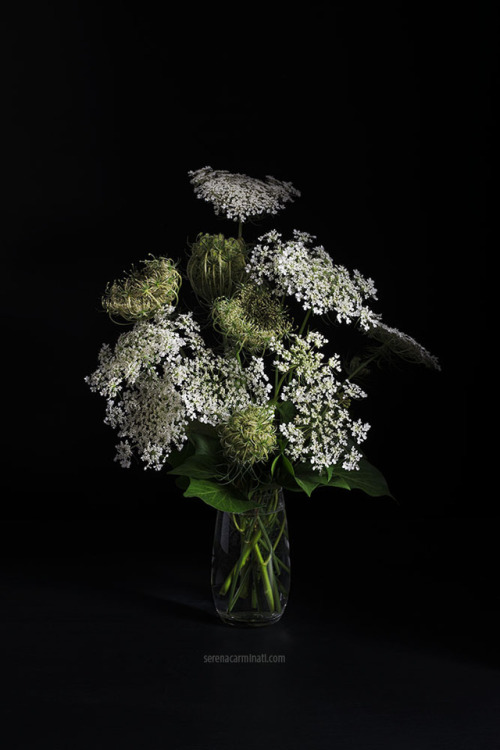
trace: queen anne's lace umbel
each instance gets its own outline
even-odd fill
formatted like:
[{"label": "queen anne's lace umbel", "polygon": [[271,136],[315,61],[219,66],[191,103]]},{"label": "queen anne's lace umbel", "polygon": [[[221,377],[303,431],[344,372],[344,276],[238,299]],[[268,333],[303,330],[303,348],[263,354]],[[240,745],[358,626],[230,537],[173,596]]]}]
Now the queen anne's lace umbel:
[{"label": "queen anne's lace umbel", "polygon": [[113,350],[106,344],[101,348],[98,367],[86,380],[91,389],[99,393],[107,399],[106,423],[116,429],[121,440],[117,447],[117,459],[125,467],[130,466],[132,455],[137,454],[147,468],[161,469],[174,449],[181,449],[188,437],[187,430],[191,421],[197,421],[216,426],[226,421],[233,412],[241,410],[252,403],[263,404],[268,402],[271,388],[261,359],[253,356],[244,367],[234,358],[214,353],[204,342],[199,327],[190,313],[172,317],[172,309],[167,309],[152,320],[140,322],[119,337]]},{"label": "queen anne's lace umbel", "polygon": [[216,215],[222,215],[231,220],[244,222],[251,218],[266,214],[274,215],[284,208],[286,203],[291,201],[300,196],[300,192],[289,182],[281,181],[271,176],[266,176],[264,180],[254,178],[238,173],[231,173],[225,170],[214,170],[208,166],[189,173],[196,197],[212,203]]},{"label": "queen anne's lace umbel", "polygon": [[368,332],[369,336],[385,346],[391,352],[392,352],[402,359],[417,364],[422,364],[432,369],[441,370],[440,364],[437,358],[411,336],[393,327],[391,327],[382,322],[380,322]]},{"label": "queen anne's lace umbel", "polygon": [[364,278],[356,269],[352,274],[344,266],[335,264],[322,245],[313,246],[314,236],[304,232],[294,231],[292,240],[284,241],[280,232],[273,230],[260,237],[249,258],[246,269],[251,279],[258,284],[269,283],[274,294],[281,296],[293,296],[302,306],[304,310],[311,310],[314,314],[321,315],[334,312],[338,321],[348,323],[358,319],[362,328],[367,329],[376,323],[378,316],[364,303],[369,299],[377,299],[377,293],[372,280]]},{"label": "queen anne's lace umbel", "polygon": [[273,364],[282,373],[289,373],[289,377],[280,394],[280,399],[293,405],[294,415],[291,420],[280,425],[280,432],[287,442],[284,451],[292,462],[308,462],[314,470],[321,472],[334,465],[341,465],[346,470],[357,470],[361,454],[356,446],[363,442],[371,425],[354,419],[349,410],[351,401],[363,398],[367,395],[359,386],[339,379],[340,359],[336,354],[324,362],[324,354],[319,350],[329,341],[315,331],[304,337],[294,336],[289,346],[285,347],[281,342],[274,345],[275,360]]}]

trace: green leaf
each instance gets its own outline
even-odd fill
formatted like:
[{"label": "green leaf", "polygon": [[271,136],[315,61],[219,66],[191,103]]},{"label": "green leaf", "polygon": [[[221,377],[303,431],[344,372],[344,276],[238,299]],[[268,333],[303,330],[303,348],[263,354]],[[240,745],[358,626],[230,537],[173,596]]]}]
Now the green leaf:
[{"label": "green leaf", "polygon": [[275,481],[285,489],[292,491],[300,491],[296,484],[294,475],[295,473],[294,466],[290,461],[283,453],[279,453],[272,462],[271,469],[271,475]]},{"label": "green leaf", "polygon": [[310,497],[313,491],[318,487],[320,483],[309,477],[304,475],[300,476],[296,474],[295,477],[295,481],[304,492]]},{"label": "green leaf", "polygon": [[172,450],[168,458],[168,463],[174,468],[178,466],[184,462],[188,456],[189,456],[193,453],[194,449],[193,445],[188,442],[184,444],[181,450]]},{"label": "green leaf", "polygon": [[229,485],[222,485],[206,479],[191,479],[189,486],[184,493],[184,497],[197,497],[209,505],[219,510],[230,512],[242,512],[256,507],[259,503],[253,503],[246,498],[245,495]]},{"label": "green leaf", "polygon": [[380,471],[363,457],[359,463],[359,469],[354,471],[347,471],[340,468],[334,468],[334,474],[330,484],[337,480],[341,480],[347,484],[350,489],[358,489],[373,497],[377,497],[386,496],[394,499],[389,489],[386,479]]},{"label": "green leaf", "polygon": [[219,440],[216,436],[204,433],[192,432],[190,435],[190,439],[194,446],[196,455],[200,455],[210,456],[214,458],[219,455],[221,448]]},{"label": "green leaf", "polygon": [[190,456],[180,464],[169,471],[168,474],[191,477],[196,479],[211,478],[218,476],[220,472],[218,472],[217,467],[211,456],[203,454],[195,454]]},{"label": "green leaf", "polygon": [[334,476],[328,481],[327,486],[330,486],[337,487],[350,490],[352,488],[351,487],[347,481],[343,478],[339,476]]},{"label": "green leaf", "polygon": [[336,466],[329,467],[326,476],[313,470],[310,464],[298,464],[295,468],[295,482],[310,496],[314,489],[320,486],[337,487],[350,490],[357,489],[373,497],[387,496],[392,497],[386,481],[381,472],[363,457],[360,461],[358,470],[348,471]]},{"label": "green leaf", "polygon": [[278,462],[280,458],[280,454],[278,454],[274,459],[271,465],[270,469],[271,477],[275,476],[274,475],[277,463]]},{"label": "green leaf", "polygon": [[297,463],[294,469],[294,478],[296,485],[310,497],[313,491],[319,486],[327,483],[328,479],[321,474],[313,470],[312,466],[308,463]]},{"label": "green leaf", "polygon": [[284,401],[279,403],[276,409],[280,415],[282,423],[286,423],[291,422],[296,414],[296,407],[289,401]]},{"label": "green leaf", "polygon": [[293,466],[289,459],[284,455],[282,455],[282,462],[283,466],[287,473],[291,475],[291,476],[295,476],[295,471]]},{"label": "green leaf", "polygon": [[190,435],[201,434],[208,435],[206,436],[217,438],[217,429],[213,426],[209,424],[202,422],[198,420],[194,420],[189,424],[188,431]]}]

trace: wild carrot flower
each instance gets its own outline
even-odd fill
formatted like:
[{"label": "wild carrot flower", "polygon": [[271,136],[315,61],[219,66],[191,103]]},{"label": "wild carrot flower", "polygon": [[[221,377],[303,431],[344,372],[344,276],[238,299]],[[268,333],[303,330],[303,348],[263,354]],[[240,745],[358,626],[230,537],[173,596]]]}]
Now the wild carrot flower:
[{"label": "wild carrot flower", "polygon": [[189,173],[196,197],[212,203],[216,215],[223,214],[226,218],[236,221],[243,222],[261,215],[270,214],[276,214],[285,207],[285,204],[300,196],[300,192],[289,182],[281,181],[271,176],[267,176],[262,180],[238,173],[231,173],[225,170],[214,170],[208,166]]},{"label": "wild carrot flower", "polygon": [[231,463],[245,467],[252,466],[257,463],[266,461],[277,447],[277,439],[276,428],[274,424],[274,408],[265,405],[261,406],[252,404],[239,411],[234,412],[228,420],[219,427],[219,434],[224,453]]},{"label": "wild carrot flower", "polygon": [[362,328],[369,329],[379,318],[365,303],[367,299],[376,299],[376,291],[372,279],[366,279],[356,270],[351,274],[344,266],[335,264],[322,245],[313,246],[314,236],[295,229],[292,240],[284,241],[281,234],[273,230],[259,238],[249,257],[246,268],[249,277],[254,283],[261,284],[267,282],[278,296],[293,296],[302,306],[304,310],[310,310],[317,315],[335,313],[338,322],[351,322],[357,319]]},{"label": "wild carrot flower", "polygon": [[220,298],[214,301],[212,312],[215,328],[220,332],[239,349],[244,349],[253,353],[263,353],[273,340],[280,340],[291,330],[292,324],[280,302],[264,287],[248,283],[242,285],[236,293],[230,298]]},{"label": "wild carrot flower", "polygon": [[242,239],[226,238],[222,235],[200,234],[192,246],[186,270],[191,286],[198,298],[208,303],[221,296],[230,296],[244,276],[245,260],[245,245]]},{"label": "wild carrot flower", "polygon": [[182,281],[181,274],[177,271],[175,263],[170,258],[152,256],[142,262],[142,267],[137,270],[134,266],[123,279],[117,280],[107,286],[102,302],[104,308],[112,319],[121,318],[128,322],[149,318],[162,308],[173,305],[177,302],[179,289]]}]

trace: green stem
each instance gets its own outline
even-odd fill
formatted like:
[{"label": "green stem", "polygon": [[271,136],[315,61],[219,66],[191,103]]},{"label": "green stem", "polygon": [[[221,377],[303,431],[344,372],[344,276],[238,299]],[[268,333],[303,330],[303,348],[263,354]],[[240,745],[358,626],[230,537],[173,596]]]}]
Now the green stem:
[{"label": "green stem", "polygon": [[278,370],[276,370],[275,379],[275,391],[272,400],[270,401],[270,405],[276,405],[278,401],[278,398],[281,387],[287,376],[289,375],[290,371],[287,371],[278,381]]},{"label": "green stem", "polygon": [[[279,580],[274,573],[274,568],[273,571],[272,584],[275,606],[276,610],[279,614],[282,610],[281,601],[279,591]],[[279,573],[279,570],[275,571]]]},{"label": "green stem", "polygon": [[368,364],[378,358],[383,350],[387,348],[384,343],[372,356],[360,363],[360,365],[352,372],[348,375],[347,380],[351,380],[353,378],[361,371],[366,368]]},{"label": "green stem", "polygon": [[238,575],[244,566],[254,546],[259,540],[261,536],[261,530],[258,529],[251,540],[245,539],[243,551],[238,560],[229,574],[222,586],[219,592],[223,595],[226,594],[230,586],[234,589]]},{"label": "green stem", "polygon": [[221,595],[228,595],[228,612],[232,611],[240,597],[251,595],[251,607],[257,609],[259,605],[259,598],[257,592],[257,586],[260,580],[267,605],[272,612],[280,612],[282,608],[279,590],[280,583],[279,574],[282,569],[290,570],[276,555],[275,550],[284,532],[285,526],[285,520],[280,524],[278,537],[274,544],[271,540],[270,533],[275,526],[278,518],[277,511],[280,491],[276,490],[273,498],[268,505],[269,514],[263,519],[257,509],[254,515],[241,519],[232,513],[232,522],[242,538],[241,554],[219,590]]},{"label": "green stem", "polygon": [[280,530],[280,531],[275,541],[273,546],[273,550],[276,550],[278,544],[284,531],[286,523],[286,519],[284,517],[282,523]]},{"label": "green stem", "polygon": [[251,566],[248,565],[242,575],[241,578],[240,584],[237,590],[233,592],[232,596],[230,598],[228,606],[228,611],[232,610],[236,602],[242,593],[243,589],[252,570]]},{"label": "green stem", "polygon": [[308,309],[299,331],[298,335],[301,336],[304,331],[308,321],[311,314],[311,309]]},{"label": "green stem", "polygon": [[[286,379],[290,380],[291,378],[294,367],[292,367],[279,378],[279,372],[276,367],[275,374],[275,385],[273,398],[270,402],[271,405],[276,405],[278,401],[278,398],[281,387]],[[299,337],[303,333],[305,329],[311,314],[311,309],[307,310],[307,311],[298,333]]]},{"label": "green stem", "polygon": [[267,564],[273,555],[273,546],[266,531],[265,526],[261,518],[259,516],[258,520],[261,530],[269,551],[269,554],[265,564]]},{"label": "green stem", "polygon": [[258,543],[255,547],[256,556],[258,560],[262,576],[264,585],[264,593],[271,611],[275,611],[275,605],[273,591],[269,577],[267,566],[263,559]]}]

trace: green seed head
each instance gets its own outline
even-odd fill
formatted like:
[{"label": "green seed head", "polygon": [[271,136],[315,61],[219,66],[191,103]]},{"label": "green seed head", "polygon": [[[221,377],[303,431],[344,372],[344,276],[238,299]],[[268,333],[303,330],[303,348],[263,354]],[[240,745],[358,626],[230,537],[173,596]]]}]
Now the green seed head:
[{"label": "green seed head", "polygon": [[213,302],[212,313],[215,327],[229,340],[237,346],[254,354],[263,353],[273,339],[280,340],[292,330],[292,324],[280,302],[263,286],[251,284],[243,284],[231,298],[221,297]]},{"label": "green seed head", "polygon": [[200,234],[191,248],[191,253],[186,270],[188,278],[197,297],[209,303],[219,296],[230,296],[239,282],[243,279],[245,264],[245,245],[242,239],[226,238],[221,234],[216,235]]},{"label": "green seed head", "polygon": [[219,429],[220,440],[225,456],[231,463],[247,468],[257,463],[266,461],[277,447],[276,428],[274,424],[274,409],[268,406],[250,405],[241,411],[234,413]]},{"label": "green seed head", "polygon": [[174,262],[170,258],[152,256],[143,261],[140,269],[132,268],[125,278],[115,281],[107,286],[102,302],[104,308],[112,319],[119,318],[129,322],[150,318],[163,307],[176,304],[178,300],[178,294],[182,280],[181,274],[177,270]]}]

